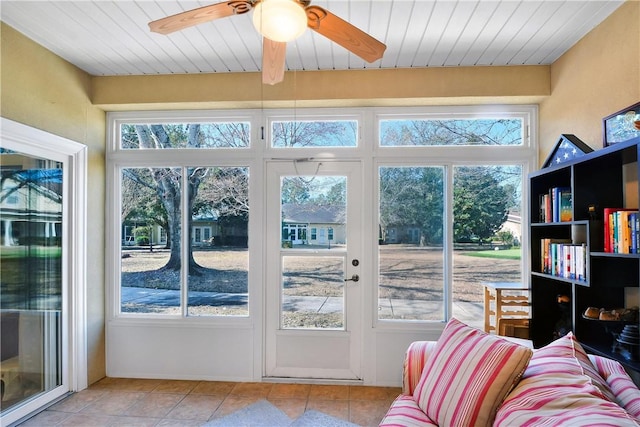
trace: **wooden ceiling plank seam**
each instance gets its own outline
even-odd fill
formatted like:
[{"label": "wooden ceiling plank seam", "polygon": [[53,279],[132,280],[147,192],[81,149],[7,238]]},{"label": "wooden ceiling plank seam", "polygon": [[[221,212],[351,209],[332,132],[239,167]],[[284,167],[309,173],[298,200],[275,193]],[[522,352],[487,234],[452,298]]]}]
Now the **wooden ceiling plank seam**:
[{"label": "wooden ceiling plank seam", "polygon": [[496,40],[498,47],[495,51],[491,49],[492,55],[485,63],[489,65],[501,65],[499,64],[509,65],[505,62],[503,63],[505,57],[509,59],[509,47],[518,34],[526,24],[529,17],[533,15],[540,5],[540,2],[534,2],[526,0],[522,0],[518,4],[516,8],[500,31]]},{"label": "wooden ceiling plank seam", "polygon": [[[624,3],[624,0],[614,0],[605,2],[598,10],[591,11],[589,18],[576,18],[576,22],[581,23],[579,27],[571,28],[566,24],[563,28],[563,36],[562,41],[558,41],[550,53],[544,56],[541,63],[550,63],[556,60],[567,50],[576,43],[586,34],[599,24],[602,20],[602,17],[608,16]],[[582,7],[587,8],[586,3]]]},{"label": "wooden ceiling plank seam", "polygon": [[[28,10],[26,2],[13,2],[9,4],[3,4],[2,9],[3,14],[2,20],[35,42],[52,52],[56,53],[64,52],[58,56],[90,74],[95,75],[102,75],[100,69],[106,69],[116,73],[118,69],[114,69],[108,57],[99,51],[86,50],[73,42],[73,38],[62,37],[47,25],[46,20],[56,17],[55,10],[51,10],[47,7],[38,8],[35,14],[33,10]],[[120,73],[129,74],[126,68],[120,67]],[[92,59],[96,62],[86,61]],[[96,67],[95,63],[102,67]],[[78,53],[73,51],[79,49]]]},{"label": "wooden ceiling plank seam", "polygon": [[[166,58],[161,58],[154,51],[147,48],[141,41],[149,37],[149,32],[146,28],[147,21],[137,21],[132,15],[135,9],[129,7],[126,14],[116,2],[95,2],[95,7],[101,10],[104,16],[112,20],[114,27],[118,27],[123,34],[127,34],[129,39],[135,42],[127,46],[133,55],[149,57],[155,62],[175,71],[170,65],[165,62]],[[198,69],[190,58],[180,49],[179,51],[182,56],[183,62],[173,56],[169,56],[169,62],[174,64],[178,69],[177,71],[184,73],[196,72]],[[141,55],[142,51],[147,52],[147,55]],[[133,6],[133,3],[127,3],[128,6]],[[128,22],[128,25],[123,25],[122,22]],[[151,60],[146,62],[151,64]]]},{"label": "wooden ceiling plank seam", "polygon": [[[450,59],[462,56],[458,52],[458,50],[462,51],[465,47],[460,47],[460,40],[465,40],[464,35],[471,31],[472,31],[476,34],[470,39],[473,40],[477,39],[477,25],[472,25],[474,18],[481,19],[483,17],[478,17],[478,13],[477,13],[480,2],[476,1],[472,8],[468,6],[463,8],[465,11],[469,11],[465,20],[463,15],[462,17],[454,18],[453,20],[460,29],[456,29],[454,35],[457,34],[450,47],[448,47],[444,53],[446,55],[442,62],[442,66],[455,66],[459,65],[459,59]],[[462,22],[464,18],[464,24]]]},{"label": "wooden ceiling plank seam", "polygon": [[491,47],[495,45],[496,39],[499,38],[501,32],[504,27],[517,8],[518,3],[510,0],[501,0],[497,5],[495,13],[492,16],[490,23],[482,32],[479,37],[480,42],[478,43],[483,47],[481,51],[475,54],[474,59],[469,58],[468,62],[474,66],[485,65],[489,65],[490,61],[484,64],[480,62],[482,58],[486,56],[487,52],[491,51]]},{"label": "wooden ceiling plank seam", "polygon": [[[401,14],[397,12],[395,14],[392,7],[387,23],[387,27],[384,39],[388,41],[390,28],[404,28],[402,35],[397,44],[394,55],[389,54],[384,56],[380,61],[380,68],[392,68],[397,67],[399,59],[400,53],[404,50],[404,46],[408,38],[409,27],[412,17],[416,14],[415,5],[415,1],[411,1],[411,5],[405,12]],[[393,26],[392,22],[397,24]]]},{"label": "wooden ceiling plank seam", "polygon": [[528,24],[521,29],[521,30],[513,40],[521,40],[515,43],[518,46],[513,52],[511,56],[507,61],[510,65],[526,65],[519,58],[524,55],[529,56],[530,50],[532,48],[527,49],[527,46],[531,46],[531,42],[540,31],[540,26],[548,22],[551,16],[555,15],[565,2],[541,2],[539,7],[526,23]]},{"label": "wooden ceiling plank seam", "polygon": [[[68,46],[73,46],[71,52],[75,52],[78,56],[78,59],[72,59],[71,63],[85,62],[81,56],[95,57],[95,52],[101,52],[110,65],[110,69],[121,69],[127,74],[131,75],[136,74],[143,74],[144,71],[136,64],[131,62],[122,52],[115,48],[109,40],[105,40],[104,37],[97,37],[92,41],[99,44],[99,49],[91,48],[88,46],[79,51],[77,49],[80,45],[85,47],[83,37],[74,37],[68,40]],[[89,26],[86,17],[86,11],[78,8],[75,2],[69,2],[68,7],[63,10],[58,3],[52,2],[42,6],[43,10],[46,14],[48,19],[56,20],[54,10],[56,10],[65,15],[68,19],[65,26],[68,30],[71,25],[70,21],[74,23],[77,27],[89,32],[98,28],[103,28],[101,21]],[[63,38],[56,31],[50,34],[51,39],[60,40]],[[105,75],[103,74],[96,74],[92,71],[84,70],[89,72],[93,75]],[[113,52],[115,56],[108,55],[108,52]],[[56,53],[59,49],[52,49]],[[120,61],[115,61],[116,58],[120,58]],[[97,33],[101,34],[103,33],[97,30]]]},{"label": "wooden ceiling plank seam", "polygon": [[429,65],[436,67],[444,67],[446,59],[450,52],[455,46],[456,41],[460,35],[460,31],[471,16],[471,12],[467,6],[467,2],[463,1],[457,0],[453,9],[449,15],[444,28],[438,39],[437,47],[431,54],[429,58]]},{"label": "wooden ceiling plank seam", "polygon": [[[428,8],[428,12],[424,15],[428,17],[419,31],[420,33],[420,39],[416,45],[415,49],[411,52],[407,52],[412,56],[407,66],[412,67],[416,66],[417,58],[422,46],[429,41],[424,40],[427,38],[427,30],[430,26],[431,19],[434,15],[435,2],[424,3]],[[415,18],[419,23],[421,20],[420,13],[418,13],[411,18]],[[408,24],[411,25],[411,22]]]},{"label": "wooden ceiling plank seam", "polygon": [[[172,51],[177,50],[182,51],[184,43],[189,43],[193,45],[195,50],[199,50],[205,48],[217,58],[217,66],[213,66],[209,69],[203,71],[208,72],[212,72],[229,71],[233,70],[226,63],[222,55],[217,54],[217,49],[212,46],[210,42],[210,37],[207,37],[206,33],[215,30],[202,30],[207,27],[199,25],[178,32],[167,35],[156,34],[149,31],[149,37],[155,41],[157,45],[165,51],[170,57]],[[154,1],[160,11],[156,14],[154,14],[148,22],[203,6],[199,3],[161,2]],[[193,41],[193,37],[198,37],[202,44],[195,45]],[[208,54],[204,52],[201,55],[205,56]]]},{"label": "wooden ceiling plank seam", "polygon": [[[140,55],[140,52],[132,48],[132,46],[139,46],[138,41],[127,37],[128,43],[122,43],[124,32],[120,32],[117,28],[121,28],[115,19],[106,14],[100,7],[98,2],[74,2],[68,2],[69,7],[74,7],[78,10],[83,12],[87,28],[103,28],[106,38],[104,41],[111,51],[117,52],[119,57],[131,65],[131,74],[147,74],[153,69],[160,73],[165,73],[171,71],[170,67],[152,57],[152,61],[147,57]],[[114,23],[116,26],[107,25],[107,23]],[[150,62],[155,62],[152,66]]]},{"label": "wooden ceiling plank seam", "polygon": [[427,67],[433,65],[430,60],[433,53],[438,46],[440,38],[445,29],[446,24],[452,13],[452,11],[455,6],[454,2],[435,2],[428,24],[425,29],[425,37],[426,43],[423,49],[419,51],[413,66],[416,67]]},{"label": "wooden ceiling plank seam", "polygon": [[118,6],[122,8],[122,14],[128,14],[135,23],[140,26],[142,37],[150,43],[148,46],[145,42],[145,45],[149,51],[157,50],[156,56],[162,60],[159,50],[166,56],[173,56],[172,51],[176,49],[192,62],[195,68],[200,72],[208,72],[212,69],[216,69],[216,65],[208,60],[204,55],[202,49],[197,49],[193,44],[193,36],[188,42],[193,48],[189,49],[184,46],[178,46],[175,41],[176,37],[171,38],[151,32],[148,27],[148,23],[154,20],[154,16],[150,16],[145,9],[141,8],[139,2],[127,3],[118,2]]},{"label": "wooden ceiling plank seam", "polygon": [[[474,13],[472,20],[468,28],[465,28],[461,37],[462,45],[456,52],[455,59],[449,59],[457,66],[473,66],[476,58],[477,52],[482,52],[486,48],[488,40],[493,38],[492,32],[490,28],[498,9],[499,3],[495,2],[478,2],[478,7],[480,12]],[[475,56],[472,52],[476,52]]]},{"label": "wooden ceiling plank seam", "polygon": [[581,4],[565,1],[553,13],[548,15],[546,22],[539,26],[536,32],[529,40],[529,44],[539,45],[533,49],[527,49],[524,47],[514,58],[514,62],[529,64],[540,64],[539,60],[535,58],[540,57],[540,46],[555,45],[558,41],[559,36],[566,25],[580,15],[580,9],[585,8]]}]

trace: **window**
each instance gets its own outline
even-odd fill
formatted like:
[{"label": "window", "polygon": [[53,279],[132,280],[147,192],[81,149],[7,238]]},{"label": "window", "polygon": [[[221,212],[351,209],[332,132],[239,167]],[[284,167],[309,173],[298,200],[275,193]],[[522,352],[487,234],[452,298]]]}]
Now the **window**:
[{"label": "window", "polygon": [[248,122],[213,122],[209,123],[158,123],[154,124],[136,123],[121,123],[119,148],[130,150],[169,149],[183,149],[236,148],[248,148],[250,140],[250,126]]},{"label": "window", "polygon": [[[536,150],[530,130],[535,128],[535,107],[473,107],[346,109],[299,110],[293,114],[279,110],[153,113],[111,113],[114,135],[108,159],[117,183],[113,193],[118,217],[114,226],[117,235],[114,315],[204,317],[249,315],[250,277],[255,277],[255,286],[263,286],[260,271],[251,271],[250,253],[264,262],[261,245],[251,248],[251,237],[268,235],[260,220],[255,222],[255,234],[249,233],[250,218],[260,218],[268,188],[260,177],[268,162],[293,161],[296,172],[282,183],[287,200],[316,195],[300,193],[299,176],[312,176],[314,185],[321,182],[316,164],[343,160],[367,162],[374,167],[365,168],[363,202],[377,214],[366,237],[376,248],[377,258],[361,265],[371,265],[376,284],[371,289],[378,321],[442,321],[456,315],[482,321],[482,284],[489,281],[521,281],[528,262],[519,252],[526,239],[521,227],[527,220],[523,202],[526,198],[525,177],[536,165]],[[329,191],[317,194],[318,204],[311,219],[300,216],[293,203],[284,203],[277,243],[294,258],[302,248],[331,248],[342,243],[344,231],[324,214],[335,194]],[[290,276],[303,274],[292,257],[281,266]]]},{"label": "window", "polygon": [[[121,253],[119,267],[119,300],[117,312],[132,315],[220,316],[248,316],[248,264],[249,182],[250,168],[239,159],[221,166],[218,155],[204,162],[202,154],[179,157],[177,149],[244,149],[250,146],[250,125],[241,121],[215,123],[120,123],[119,146],[129,154],[118,159],[119,180],[118,203],[120,207]],[[148,148],[161,149],[153,155],[153,160],[132,151],[133,147],[141,150]]]},{"label": "window", "polygon": [[388,147],[413,146],[505,146],[522,145],[523,139],[523,128],[522,119],[518,118],[452,118],[448,119],[424,118],[414,119],[385,119],[380,121],[380,145]]},{"label": "window", "polygon": [[356,147],[358,144],[358,120],[353,120],[335,119],[329,118],[321,120],[310,120],[298,117],[293,120],[273,120],[270,125],[271,139],[271,146],[275,148],[288,148],[341,147]]},{"label": "window", "polygon": [[521,255],[524,178],[535,157],[527,138],[530,115],[504,114],[472,117],[453,113],[453,118],[441,119],[442,114],[409,115],[393,114],[379,116],[378,205],[379,229],[378,264],[378,319],[384,320],[444,321],[453,315],[482,327],[483,284],[489,282],[520,282],[526,264]]}]

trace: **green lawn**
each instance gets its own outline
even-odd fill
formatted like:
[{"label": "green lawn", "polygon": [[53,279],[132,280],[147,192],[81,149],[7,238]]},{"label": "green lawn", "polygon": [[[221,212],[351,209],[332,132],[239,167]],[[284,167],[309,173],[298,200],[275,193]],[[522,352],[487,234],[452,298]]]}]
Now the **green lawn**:
[{"label": "green lawn", "polygon": [[516,249],[498,250],[491,250],[471,252],[465,252],[464,255],[470,256],[487,258],[506,259],[510,259],[519,260],[521,257],[521,248]]}]

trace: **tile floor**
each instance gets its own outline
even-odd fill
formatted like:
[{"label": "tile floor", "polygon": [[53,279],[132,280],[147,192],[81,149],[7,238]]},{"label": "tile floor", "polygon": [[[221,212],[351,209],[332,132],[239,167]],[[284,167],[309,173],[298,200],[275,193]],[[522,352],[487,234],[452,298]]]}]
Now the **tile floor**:
[{"label": "tile floor", "polygon": [[70,396],[23,423],[19,426],[88,426],[92,427],[109,426],[172,426],[181,427],[200,426],[210,420],[222,417],[261,399],[267,399],[292,418],[296,418],[309,408],[320,411],[362,426],[377,426],[392,402],[401,393],[401,388],[340,385],[283,384],[279,383],[245,383],[202,381],[158,380],[105,378],[86,389]]}]

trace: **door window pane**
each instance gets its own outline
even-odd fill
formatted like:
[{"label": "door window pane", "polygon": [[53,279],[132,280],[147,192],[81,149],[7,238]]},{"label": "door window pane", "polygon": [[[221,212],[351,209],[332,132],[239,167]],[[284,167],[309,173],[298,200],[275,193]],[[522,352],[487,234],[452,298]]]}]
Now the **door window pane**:
[{"label": "door window pane", "polygon": [[453,227],[454,245],[453,268],[453,315],[472,323],[476,326],[483,327],[483,315],[484,283],[521,282],[522,278],[521,248],[522,234],[521,218],[522,194],[522,166],[454,166],[454,186]]},{"label": "door window pane", "polygon": [[2,398],[1,411],[3,415],[34,397],[51,391],[62,384],[62,302],[63,280],[63,168],[59,163],[24,155],[14,151],[2,150],[0,155],[1,167],[0,196],[0,283],[0,340],[2,344],[0,355],[0,364],[2,368]]},{"label": "door window pane", "polygon": [[[281,212],[282,230],[281,239],[283,248],[343,248],[346,244],[346,177],[336,176],[318,176],[312,177],[284,176],[281,181]],[[313,236],[315,228],[319,234],[309,240],[308,236]],[[307,232],[311,229],[311,233]]]},{"label": "door window pane", "polygon": [[248,315],[248,266],[249,172],[249,168],[225,167],[210,167],[208,168],[188,168],[190,176],[200,175],[198,187],[193,187],[195,196],[190,204],[192,208],[190,217],[192,225],[199,224],[192,229],[208,231],[200,234],[206,236],[209,230],[213,230],[213,235],[207,239],[191,239],[190,251],[192,258],[189,264],[188,287],[188,315],[194,316],[215,315]]},{"label": "door window pane", "polygon": [[[346,247],[347,178],[343,176],[283,176],[281,180],[282,264],[281,327],[286,328],[319,328],[340,329],[344,328],[344,296],[345,256],[325,255],[321,256],[315,255],[320,250],[343,251]],[[310,252],[296,256],[286,253],[290,250]]]},{"label": "door window pane", "polygon": [[282,259],[282,296],[281,327],[285,329],[310,328],[319,329],[344,329],[344,288],[345,266],[344,257],[328,256],[295,256],[285,255]]},{"label": "door window pane", "polygon": [[380,319],[424,320],[444,320],[444,277],[443,272],[444,258],[443,247],[444,167],[380,167],[379,172],[379,271],[378,314]]},{"label": "door window pane", "polygon": [[121,312],[132,313],[180,314],[180,295],[181,281],[180,277],[181,259],[181,203],[182,169],[175,168],[149,167],[151,168],[127,168],[122,170],[121,207],[121,224],[123,245],[121,249]]}]

